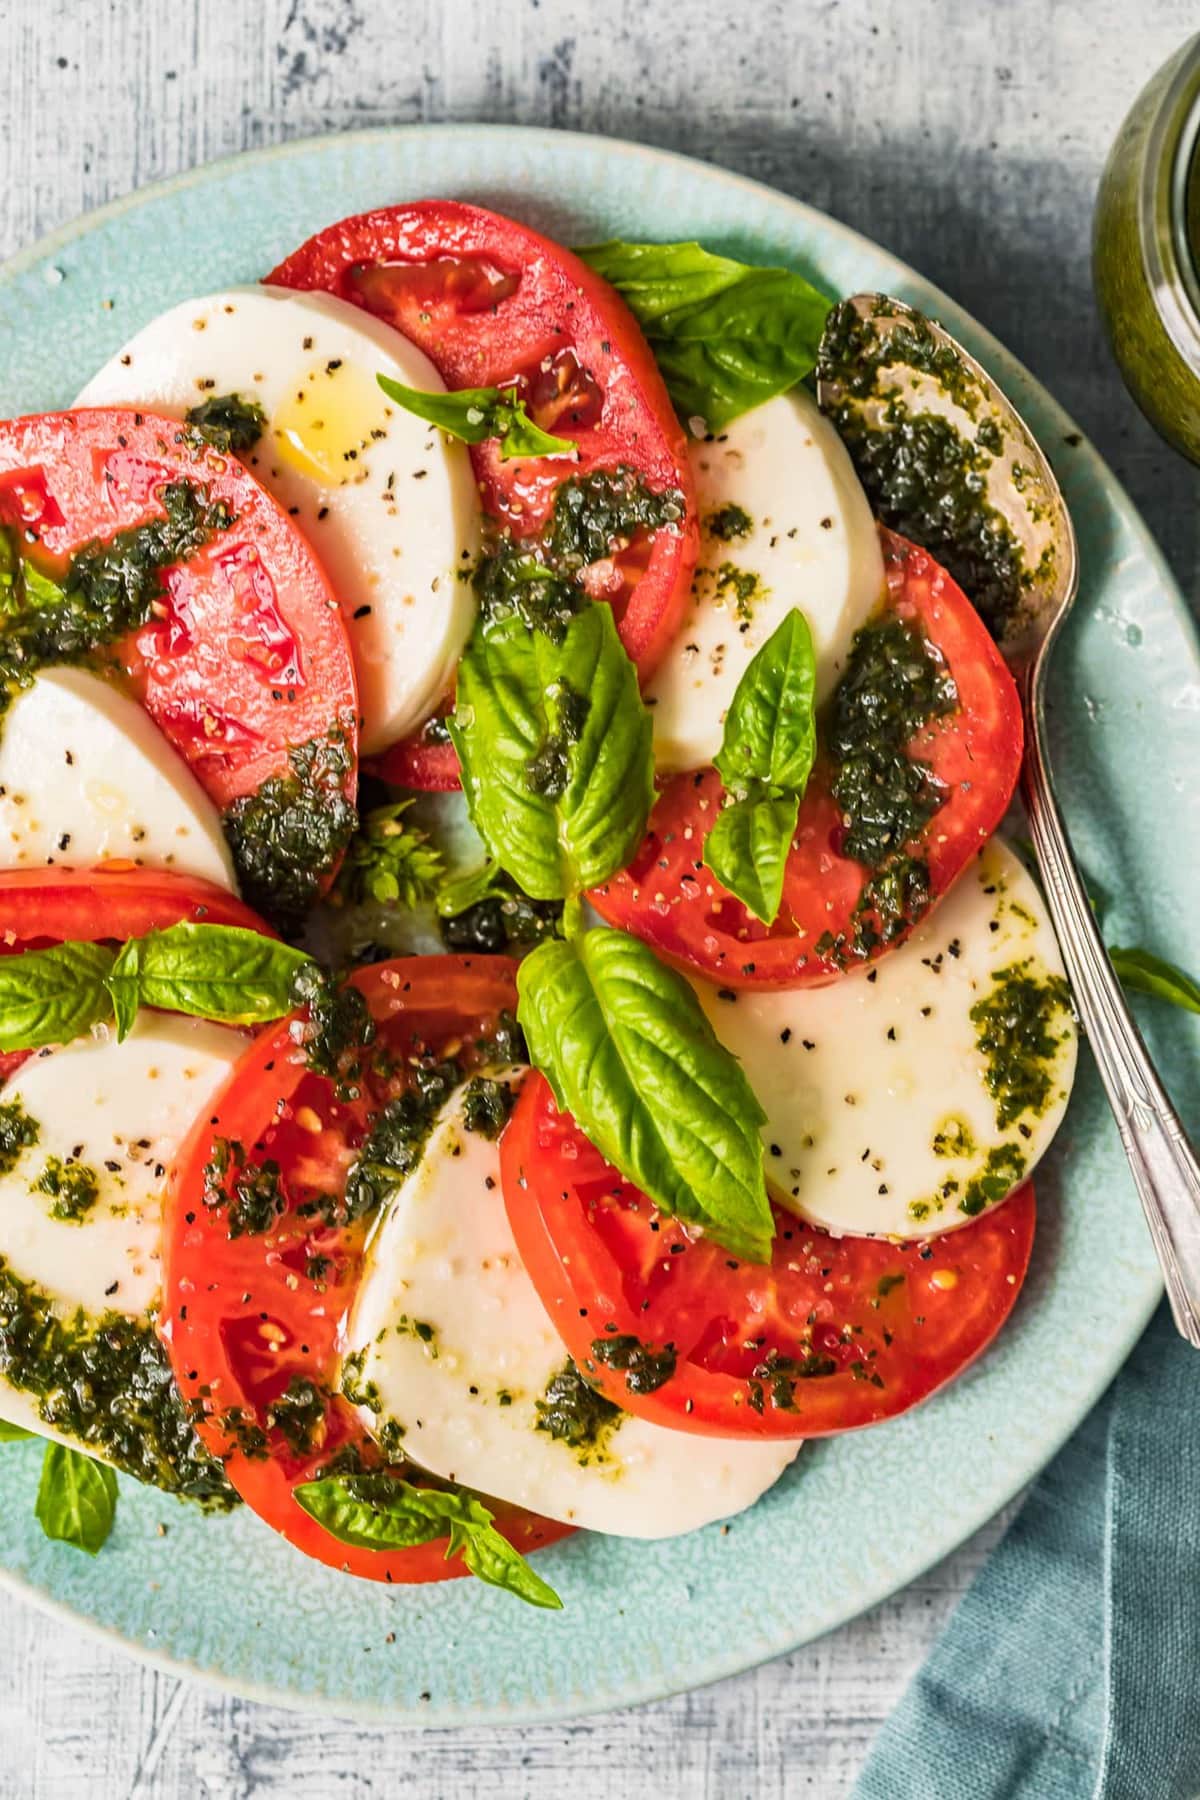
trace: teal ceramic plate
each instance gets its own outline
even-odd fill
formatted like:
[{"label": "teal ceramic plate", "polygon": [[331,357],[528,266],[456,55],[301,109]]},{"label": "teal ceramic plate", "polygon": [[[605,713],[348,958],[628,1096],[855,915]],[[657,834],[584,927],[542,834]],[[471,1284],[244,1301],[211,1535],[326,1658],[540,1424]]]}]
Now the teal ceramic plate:
[{"label": "teal ceramic plate", "polygon": [[[1067,1122],[1038,1182],[1041,1217],[1033,1271],[1014,1318],[998,1345],[952,1389],[896,1423],[803,1452],[790,1475],[746,1517],[661,1545],[579,1536],[546,1552],[543,1566],[566,1603],[559,1616],[534,1611],[470,1581],[404,1592],[353,1583],[304,1560],[247,1514],[216,1522],[124,1481],[116,1532],[96,1562],[44,1539],[31,1516],[39,1450],[18,1444],[0,1454],[0,1564],[17,1590],[158,1660],[265,1699],[404,1723],[522,1722],[641,1702],[740,1671],[825,1632],[899,1588],[964,1540],[1038,1471],[1096,1400],[1142,1329],[1160,1292],[1147,1234],[1094,1073],[1085,1060]],[[347,135],[221,163],[107,208],[21,255],[0,274],[0,414],[66,405],[86,377],[156,311],[225,284],[254,280],[317,227],[362,208],[429,194],[465,196],[517,214],[570,243],[610,237],[695,238],[754,260],[794,263],[834,293],[880,287],[937,313],[1000,380],[1039,434],[1061,477],[1082,539],[1083,595],[1054,667],[1053,760],[1079,850],[1109,906],[1113,934],[1167,953],[1200,888],[1200,785],[1195,780],[1200,668],[1193,632],[1168,571],[1123,491],[1047,394],[954,303],[872,244],[797,202],[711,167],[631,145],[543,132],[467,126]],[[1160,1057],[1184,1106],[1199,1096],[1196,1022],[1159,1015],[1149,1022]]]}]

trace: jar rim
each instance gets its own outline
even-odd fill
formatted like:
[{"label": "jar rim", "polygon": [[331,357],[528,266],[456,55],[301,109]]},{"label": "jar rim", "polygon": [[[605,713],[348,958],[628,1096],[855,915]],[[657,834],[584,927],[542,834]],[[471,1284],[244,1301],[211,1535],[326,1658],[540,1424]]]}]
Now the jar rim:
[{"label": "jar rim", "polygon": [[1174,72],[1158,104],[1147,133],[1138,201],[1138,222],[1144,270],[1161,319],[1180,357],[1200,375],[1200,271],[1188,230],[1188,201],[1200,180],[1200,37],[1198,33],[1178,53]]}]

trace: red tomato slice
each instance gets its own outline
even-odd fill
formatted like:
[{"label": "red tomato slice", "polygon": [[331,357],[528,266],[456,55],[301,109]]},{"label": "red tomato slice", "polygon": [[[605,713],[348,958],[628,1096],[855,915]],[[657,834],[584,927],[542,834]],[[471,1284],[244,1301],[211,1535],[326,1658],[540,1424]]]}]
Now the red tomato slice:
[{"label": "red tomato slice", "polygon": [[[873,960],[908,934],[903,930],[865,955],[818,948],[831,937],[852,940],[855,908],[872,871],[841,852],[844,822],[830,791],[828,769],[819,760],[804,796],[785,876],[782,910],[770,927],[757,920],[702,864],[701,847],[725,793],[715,769],[677,777],[666,786],[652,815],[648,834],[630,867],[588,895],[605,920],[642,938],[675,963],[731,987],[797,987],[832,982],[849,962]],[[1014,681],[978,614],[952,578],[921,549],[883,529],[889,612],[916,626],[941,655],[958,688],[959,706],[911,739],[907,753],[930,766],[947,797],[919,836],[906,848],[926,861],[933,904],[943,897],[1004,816],[1019,774],[1024,739],[1020,701]]]},{"label": "red tomato slice", "polygon": [[226,505],[234,519],[187,560],[163,572],[164,597],[153,620],[113,647],[113,658],[146,708],[220,809],[289,770],[289,749],[342,732],[351,763],[344,792],[354,799],[358,701],[349,642],[336,599],[301,532],[236,459],[188,442],[177,422],[118,409],[86,409],[0,422],[0,520],[35,535],[41,557],[60,569],[84,546],[163,514],[159,494],[168,483],[186,481]]},{"label": "red tomato slice", "polygon": [[223,888],[200,878],[114,859],[82,870],[54,867],[0,872],[0,953],[68,941],[120,941],[185,921],[240,926],[275,935],[259,916]]},{"label": "red tomato slice", "polygon": [[[306,1555],[366,1578],[404,1584],[445,1579],[464,1573],[461,1562],[445,1562],[445,1540],[392,1553],[347,1547],[325,1532],[293,1499],[292,1490],[347,1449],[380,1460],[352,1407],[330,1389],[341,1350],[343,1325],[361,1272],[367,1221],[329,1226],[298,1210],[317,1196],[343,1192],[347,1170],[381,1105],[406,1086],[408,1057],[429,1052],[439,1056],[492,1031],[502,1011],[516,1012],[515,965],[506,958],[439,957],[396,960],[360,970],[351,979],[365,997],[378,1029],[377,1050],[388,1054],[368,1069],[359,1098],[339,1099],[331,1080],[308,1071],[287,1021],[266,1030],[255,1040],[208,1115],[196,1123],[172,1171],[165,1226],[163,1335],[183,1394],[200,1412],[197,1429],[210,1449],[225,1460],[229,1481],[256,1512]],[[278,1165],[286,1209],[270,1231],[229,1237],[226,1210],[205,1204],[205,1171],[218,1138],[246,1145],[251,1169],[269,1159]],[[268,1422],[268,1410],[294,1379],[312,1382],[327,1395],[313,1448],[296,1452]],[[496,1523],[523,1552],[563,1536],[570,1529],[501,1505]],[[269,1454],[247,1455],[239,1442],[238,1422],[268,1430]]]},{"label": "red tomato slice", "polygon": [[[973,1224],[920,1245],[830,1235],[777,1208],[775,1253],[769,1266],[739,1263],[711,1241],[692,1238],[606,1163],[567,1114],[559,1112],[543,1076],[529,1076],[500,1145],[505,1203],[522,1260],[571,1356],[608,1397],[629,1411],[664,1425],[716,1436],[804,1438],[840,1433],[896,1417],[954,1378],[989,1343],[1012,1310],[1027,1268],[1034,1234],[1035,1206],[1031,1183]],[[634,1383],[596,1354],[596,1343],[610,1343],[619,1360],[633,1341],[661,1361]]]},{"label": "red tomato slice", "polygon": [[[273,936],[269,926],[227,891],[203,879],[114,859],[88,869],[50,868],[0,872],[0,956],[69,941],[122,941],[185,921],[239,926]],[[0,1053],[0,1087],[32,1053],[24,1050]]]},{"label": "red tomato slice", "polygon": [[[655,493],[679,488],[688,502],[683,528],[658,530],[631,548],[624,566],[606,570],[624,644],[645,679],[659,662],[682,621],[698,546],[695,499],[684,436],[649,347],[627,307],[612,288],[569,251],[517,221],[465,202],[438,200],[380,209],[341,221],[310,239],[267,276],[269,284],[328,291],[387,320],[428,355],[450,388],[513,385],[540,425],[579,444],[578,459],[502,459],[495,441],[474,447],[471,454],[486,509],[519,537],[541,530],[562,481],[598,470],[629,468]],[[415,761],[404,752],[377,765],[387,779],[447,786],[456,767],[452,749]]]}]

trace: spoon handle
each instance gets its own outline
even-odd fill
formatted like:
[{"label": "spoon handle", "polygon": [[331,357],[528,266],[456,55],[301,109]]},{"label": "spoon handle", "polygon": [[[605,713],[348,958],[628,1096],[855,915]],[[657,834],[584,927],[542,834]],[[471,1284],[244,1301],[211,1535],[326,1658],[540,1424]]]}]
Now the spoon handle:
[{"label": "spoon handle", "polygon": [[1023,682],[1027,729],[1022,788],[1048,904],[1070,978],[1078,1011],[1109,1100],[1162,1270],[1176,1326],[1191,1345],[1200,1349],[1200,1163],[1188,1142],[1180,1120],[1160,1082],[1109,959],[1075,861],[1050,779],[1045,757],[1040,658],[1032,676]]}]

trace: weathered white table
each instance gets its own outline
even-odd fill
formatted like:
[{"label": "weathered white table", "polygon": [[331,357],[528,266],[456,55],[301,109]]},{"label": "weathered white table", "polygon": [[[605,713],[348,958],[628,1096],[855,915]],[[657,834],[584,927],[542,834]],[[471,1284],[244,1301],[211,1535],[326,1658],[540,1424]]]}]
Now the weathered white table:
[{"label": "weathered white table", "polygon": [[[1197,594],[1197,478],[1159,445],[1126,399],[1101,343],[1088,280],[1088,239],[1093,189],[1111,136],[1142,81],[1198,23],[1194,0],[1143,0],[1136,20],[1124,0],[839,0],[392,0],[8,0],[0,9],[0,254],[8,254],[58,223],[163,175],[243,148],[350,126],[479,119],[581,128],[668,145],[728,165],[813,202],[897,251],[962,301],[1034,368],[1096,441],[1138,500],[1189,593]],[[560,1795],[741,1800],[845,1793],[875,1731],[1000,1531],[999,1522],[909,1590],[827,1640],[749,1675],[659,1706],[562,1727],[404,1734],[267,1709],[160,1676],[0,1593],[0,1800],[75,1800],[75,1796],[287,1796],[289,1800],[358,1800],[365,1795],[554,1800]]]}]

